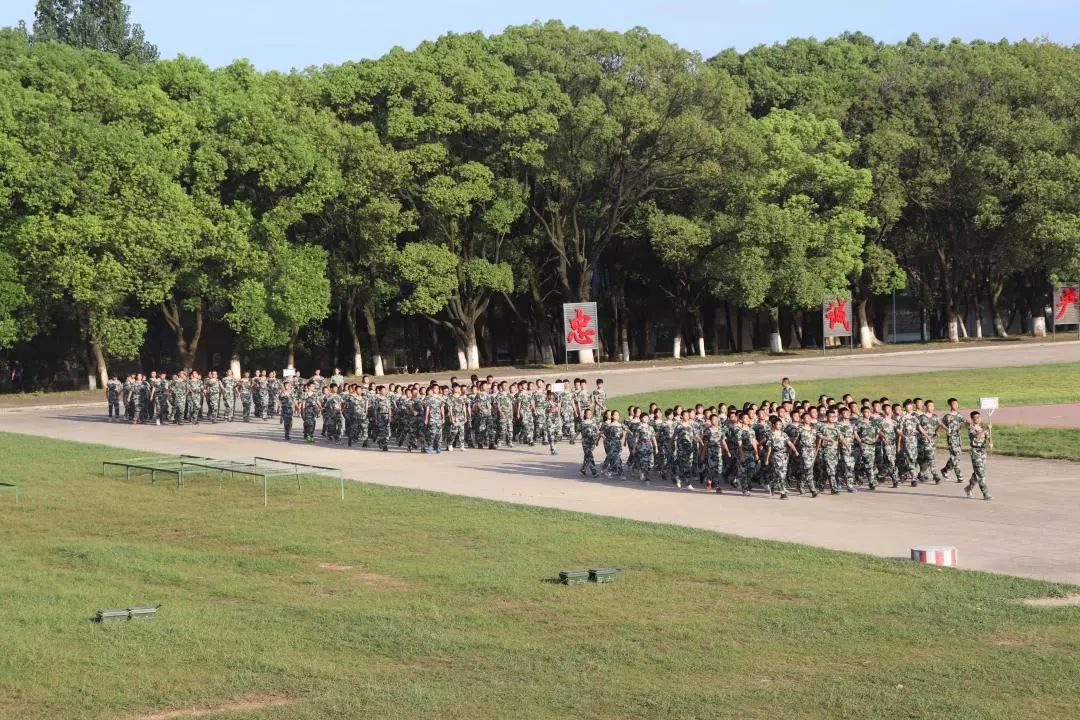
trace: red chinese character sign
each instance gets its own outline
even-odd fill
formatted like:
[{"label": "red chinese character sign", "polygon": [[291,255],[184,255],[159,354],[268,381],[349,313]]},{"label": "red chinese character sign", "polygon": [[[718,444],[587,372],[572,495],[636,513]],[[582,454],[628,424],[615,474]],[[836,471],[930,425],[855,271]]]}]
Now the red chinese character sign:
[{"label": "red chinese character sign", "polygon": [[598,350],[599,346],[596,302],[588,303],[567,303],[563,305],[564,325],[564,337],[567,350]]},{"label": "red chinese character sign", "polygon": [[1080,324],[1080,284],[1073,283],[1055,285],[1054,293],[1053,314],[1053,322],[1055,326],[1062,325],[1075,325]]},{"label": "red chinese character sign", "polygon": [[826,295],[822,305],[823,334],[824,338],[837,337],[849,337],[852,333],[852,320],[850,295],[839,293]]}]

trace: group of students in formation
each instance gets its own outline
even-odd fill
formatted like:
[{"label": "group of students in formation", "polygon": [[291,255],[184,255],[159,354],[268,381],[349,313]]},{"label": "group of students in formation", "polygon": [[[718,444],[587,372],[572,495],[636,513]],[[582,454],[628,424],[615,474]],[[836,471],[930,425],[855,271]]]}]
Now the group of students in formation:
[{"label": "group of students in formation", "polygon": [[[654,402],[646,411],[632,405],[624,422],[617,410],[606,412],[600,425],[583,437],[585,454],[580,473],[598,474],[593,452],[597,435],[603,440],[605,455],[601,471],[608,476],[626,477],[621,451],[624,446],[630,451],[627,466],[648,484],[654,473],[678,487],[694,490],[695,484],[722,494],[725,484],[747,495],[756,487],[786,500],[790,487],[816,498],[822,492],[855,492],[860,485],[872,491],[886,481],[893,489],[907,482],[913,487],[929,482],[939,484],[951,471],[957,483],[965,483],[961,461],[963,432],[967,430],[972,472],[963,492],[970,498],[977,487],[986,501],[992,498],[986,482],[986,459],[992,443],[990,428],[984,427],[978,410],[963,416],[956,398],[948,399],[948,412],[938,417],[934,401],[915,398],[893,403],[887,398],[854,400],[849,394],[838,401],[823,395],[816,404],[798,400],[788,377],[783,379],[780,402],[764,401],[760,404],[676,407],[662,411]],[[944,431],[948,458],[940,469],[937,464],[937,437]]]},{"label": "group of students in formation", "polygon": [[[627,469],[648,484],[654,477],[692,491],[697,486],[722,494],[725,485],[748,495],[755,487],[786,500],[791,487],[801,494],[855,492],[859,485],[873,491],[883,482],[896,489],[901,483],[939,482],[951,472],[957,483],[964,483],[961,436],[967,431],[972,474],[963,491],[970,497],[976,487],[986,501],[992,499],[986,483],[986,459],[993,441],[977,410],[964,417],[955,398],[948,399],[948,411],[939,418],[933,401],[915,398],[893,403],[888,398],[855,400],[848,394],[838,401],[823,395],[814,403],[798,400],[788,377],[782,380],[780,402],[668,408],[630,406],[625,417],[608,407],[602,378],[590,389],[585,379],[557,380],[550,384],[541,379],[510,382],[473,376],[467,381],[375,385],[366,375],[359,383],[347,383],[339,368],[327,379],[317,369],[307,380],[296,374],[278,379],[275,371],[235,374],[180,372],[168,378],[155,372],[109,380],[106,391],[109,419],[138,423],[189,423],[278,418],[286,440],[291,440],[295,416],[300,415],[304,440],[313,444],[321,417],[321,436],[329,442],[389,450],[391,446],[424,453],[544,444],[554,456],[559,442],[582,442],[582,475],[627,478]],[[948,457],[943,467],[937,467],[937,437],[944,431]],[[595,455],[602,442],[605,457],[598,468]]]},{"label": "group of students in formation", "polygon": [[114,377],[106,387],[109,420],[136,423],[164,423],[232,422],[238,413],[242,420],[278,418],[289,441],[297,414],[301,420],[304,441],[315,442],[317,421],[321,418],[321,436],[330,442],[389,450],[393,444],[402,449],[438,454],[444,450],[489,449],[546,443],[552,455],[558,454],[557,443],[588,435],[596,425],[592,418],[606,412],[606,395],[602,378],[590,389],[586,380],[498,382],[490,375],[484,380],[475,375],[466,383],[450,377],[449,383],[374,384],[365,375],[359,383],[347,383],[339,368],[327,378],[317,369],[307,380],[295,374],[279,379],[274,371],[258,371],[236,378],[230,369],[222,376],[211,370],[204,379],[195,371],[177,373],[170,379],[159,373],[131,375],[123,382]]}]

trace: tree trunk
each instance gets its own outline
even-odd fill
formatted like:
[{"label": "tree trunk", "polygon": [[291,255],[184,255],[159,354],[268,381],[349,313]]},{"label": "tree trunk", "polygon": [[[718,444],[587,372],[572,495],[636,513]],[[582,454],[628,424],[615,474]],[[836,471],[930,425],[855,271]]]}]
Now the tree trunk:
[{"label": "tree trunk", "polygon": [[1033,337],[1046,337],[1047,335],[1045,314],[1040,313],[1038,314],[1032,313],[1030,317],[1031,327],[1031,333]]},{"label": "tree trunk", "polygon": [[677,330],[673,340],[673,356],[676,360],[681,358],[683,339],[682,332],[681,330]]},{"label": "tree trunk", "polygon": [[778,354],[783,352],[783,345],[779,321],[779,307],[769,307],[770,330],[769,341],[769,350],[771,354]]},{"label": "tree trunk", "polygon": [[990,294],[989,301],[992,321],[995,333],[999,337],[1008,337],[1007,327],[1004,322],[999,307],[999,300],[1003,287],[1003,283],[996,283],[993,287]]},{"label": "tree trunk", "polygon": [[630,354],[628,324],[624,312],[620,317],[619,330],[620,360],[627,363],[630,359]]},{"label": "tree trunk", "polygon": [[958,315],[954,307],[949,307],[947,311],[948,318],[947,322],[948,330],[948,339],[950,342],[957,343],[960,341],[959,328],[960,323]]},{"label": "tree trunk", "polygon": [[345,305],[345,322],[347,326],[352,343],[353,353],[353,374],[360,377],[363,373],[363,363],[362,348],[359,339],[356,323],[356,312],[355,303],[351,295],[346,298]]},{"label": "tree trunk", "polygon": [[375,376],[384,376],[384,371],[383,360],[380,345],[378,338],[376,321],[373,308],[366,304],[363,309],[369,342],[371,357],[373,365],[373,372]]},{"label": "tree trunk", "polygon": [[295,367],[295,342],[297,333],[292,333],[286,347],[287,355],[287,367]]},{"label": "tree trunk", "polygon": [[185,337],[185,329],[183,325],[182,309],[174,296],[170,296],[161,306],[166,322],[174,334],[179,358],[184,369],[190,369],[194,367],[204,322],[204,304],[201,297],[195,298],[194,319],[194,327],[190,340]]},{"label": "tree trunk", "polygon": [[465,332],[465,340],[464,344],[466,365],[460,369],[480,369],[479,349],[477,341],[475,323],[468,326]]},{"label": "tree trunk", "polygon": [[698,352],[698,356],[702,358],[706,357],[704,329],[701,319],[701,311],[699,307],[693,313],[695,332],[697,336]]},{"label": "tree trunk", "polygon": [[655,354],[656,342],[654,325],[651,314],[646,314],[643,324],[644,347],[642,349],[643,356],[647,358],[652,358]]},{"label": "tree trunk", "polygon": [[[89,389],[94,391],[98,387],[106,388],[108,381],[108,370],[102,347],[100,341],[93,332],[91,333],[90,344],[91,351],[96,371],[96,376],[93,372],[89,374]],[[96,387],[95,380],[99,383]]]},{"label": "tree trunk", "polygon": [[860,348],[868,349],[883,343],[877,338],[873,326],[868,319],[867,307],[869,300],[868,298],[862,298],[856,303],[856,308],[859,325]]}]

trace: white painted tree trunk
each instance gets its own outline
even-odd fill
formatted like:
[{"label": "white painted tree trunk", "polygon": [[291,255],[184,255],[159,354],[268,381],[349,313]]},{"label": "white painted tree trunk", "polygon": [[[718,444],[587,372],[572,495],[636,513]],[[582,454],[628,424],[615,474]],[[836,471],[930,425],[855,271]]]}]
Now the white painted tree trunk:
[{"label": "white painted tree trunk", "polygon": [[239,356],[234,354],[230,359],[230,368],[233,374],[234,378],[241,378],[241,364]]},{"label": "white painted tree trunk", "polygon": [[374,366],[374,376],[382,376],[385,374],[384,370],[383,359],[381,354],[373,354],[372,358]]},{"label": "white painted tree trunk", "polygon": [[871,349],[874,345],[874,341],[875,337],[873,327],[865,324],[860,326],[859,333],[860,339],[859,343],[861,348],[866,349]]},{"label": "white painted tree trunk", "polygon": [[628,340],[624,337],[621,342],[620,359],[624,362],[628,362],[630,359],[630,349]]},{"label": "white painted tree trunk", "polygon": [[480,365],[478,345],[476,341],[472,339],[469,343],[466,350],[467,354],[467,368],[463,369],[479,369]]},{"label": "white painted tree trunk", "polygon": [[88,373],[88,388],[92,391],[98,389],[98,379],[95,373],[92,371]]},{"label": "white painted tree trunk", "polygon": [[702,358],[706,357],[705,338],[700,336],[698,339],[698,355]]},{"label": "white painted tree trunk", "polygon": [[363,373],[363,362],[362,353],[359,351],[354,352],[353,374],[356,376],[361,376]]},{"label": "white painted tree trunk", "polygon": [[948,341],[958,343],[960,339],[959,328],[959,323],[957,317],[954,315],[950,315],[948,322]]},{"label": "white painted tree trunk", "polygon": [[999,314],[993,315],[993,322],[995,333],[998,337],[1008,337],[1008,334],[1004,324],[1003,319]]},{"label": "white painted tree trunk", "polygon": [[966,339],[970,337],[967,329],[966,324],[962,316],[959,316],[959,324],[962,337]]},{"label": "white painted tree trunk", "polygon": [[592,364],[595,362],[593,349],[583,349],[578,351],[578,362],[581,364]]},{"label": "white painted tree trunk", "polygon": [[457,350],[457,355],[459,367],[460,370],[467,370],[469,366],[465,349],[459,347]]},{"label": "white painted tree trunk", "polygon": [[673,345],[673,357],[676,359],[680,359],[682,355],[683,338],[681,333],[674,336]]},{"label": "white painted tree trunk", "polygon": [[982,313],[981,308],[977,308],[974,321],[975,325],[975,336],[978,340],[983,338],[983,334]]},{"label": "white painted tree trunk", "polygon": [[1040,314],[1031,316],[1032,336],[1035,337],[1047,337],[1046,323],[1046,319],[1044,315]]},{"label": "white painted tree trunk", "polygon": [[772,332],[769,336],[769,347],[770,353],[778,354],[783,352],[782,335],[778,332]]}]

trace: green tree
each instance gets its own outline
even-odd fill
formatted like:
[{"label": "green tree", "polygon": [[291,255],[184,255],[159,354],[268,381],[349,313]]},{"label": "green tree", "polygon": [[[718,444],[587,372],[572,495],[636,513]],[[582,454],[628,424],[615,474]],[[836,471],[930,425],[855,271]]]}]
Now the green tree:
[{"label": "green tree", "polygon": [[[559,129],[544,153],[544,164],[534,172],[529,210],[536,217],[553,254],[561,293],[565,301],[587,301],[592,297],[595,266],[620,235],[631,231],[625,226],[637,207],[655,196],[687,187],[700,164],[711,159],[721,130],[744,112],[745,97],[725,73],[703,63],[699,57],[641,29],[620,33],[581,30],[552,22],[508,29],[501,42],[509,62],[524,76],[538,72],[552,75],[569,101],[559,113]],[[582,351],[580,361],[591,362],[591,352]]]},{"label": "green tree", "polygon": [[[403,312],[422,315],[451,332],[461,369],[480,367],[477,327],[493,296],[513,290],[513,275],[505,245],[514,239],[514,222],[526,211],[525,173],[541,164],[546,138],[557,130],[555,107],[560,99],[552,81],[539,74],[517,75],[493,50],[491,42],[479,34],[447,35],[408,54],[397,49],[369,67],[365,90],[375,97],[361,95],[357,101],[371,107],[381,136],[409,164],[410,176],[403,188],[405,201],[419,219],[419,233],[404,237],[405,245],[397,267],[409,290],[399,306]],[[437,267],[441,277],[431,277]]]},{"label": "green tree", "polygon": [[81,48],[100,50],[117,54],[122,58],[142,62],[149,62],[158,59],[158,50],[154,45],[146,41],[142,25],[130,23],[130,7],[119,0],[37,0],[33,30],[34,42],[59,42]]}]

